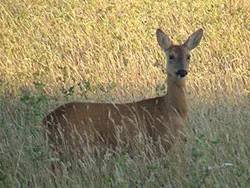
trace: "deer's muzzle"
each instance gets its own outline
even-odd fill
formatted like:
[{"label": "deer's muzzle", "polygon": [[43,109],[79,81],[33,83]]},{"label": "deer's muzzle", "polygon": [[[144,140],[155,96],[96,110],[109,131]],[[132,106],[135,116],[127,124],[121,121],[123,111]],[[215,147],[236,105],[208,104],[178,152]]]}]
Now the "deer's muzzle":
[{"label": "deer's muzzle", "polygon": [[177,71],[176,74],[179,78],[179,76],[182,78],[184,78],[188,73],[186,70],[182,69],[181,69]]}]

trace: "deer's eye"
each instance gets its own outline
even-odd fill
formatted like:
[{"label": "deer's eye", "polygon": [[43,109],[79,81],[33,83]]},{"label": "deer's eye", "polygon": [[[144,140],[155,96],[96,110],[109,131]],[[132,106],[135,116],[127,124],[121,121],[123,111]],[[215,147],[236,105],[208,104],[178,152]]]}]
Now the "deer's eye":
[{"label": "deer's eye", "polygon": [[187,58],[187,60],[190,60],[190,57],[192,56],[188,55]]},{"label": "deer's eye", "polygon": [[175,59],[174,55],[169,55],[169,60],[174,60]]}]

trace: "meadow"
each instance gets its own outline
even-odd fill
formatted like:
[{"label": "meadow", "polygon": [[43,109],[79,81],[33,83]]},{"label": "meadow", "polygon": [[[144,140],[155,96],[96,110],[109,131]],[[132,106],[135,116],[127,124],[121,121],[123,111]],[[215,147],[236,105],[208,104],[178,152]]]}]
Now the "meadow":
[{"label": "meadow", "polygon": [[[68,1],[24,0],[1,0],[0,5],[0,187],[250,187],[250,68],[249,64],[250,54],[250,0],[212,0],[208,1],[196,0],[157,0],[153,1],[147,0],[138,1],[130,0],[72,0]],[[194,31],[200,28],[204,28],[204,37],[199,46],[192,54],[187,86],[189,103],[188,122],[185,128],[187,133],[187,141],[176,145],[161,158],[144,150],[153,151],[150,145],[139,146],[132,158],[126,151],[118,150],[115,156],[108,150],[104,156],[85,155],[81,161],[73,157],[66,161],[53,156],[45,138],[40,124],[43,117],[59,105],[69,101],[110,102],[124,103],[159,96],[166,92],[166,84],[165,55],[157,44],[155,32],[158,27],[168,34],[175,43],[181,43]],[[56,162],[59,166],[59,170],[56,174],[52,167]]]}]

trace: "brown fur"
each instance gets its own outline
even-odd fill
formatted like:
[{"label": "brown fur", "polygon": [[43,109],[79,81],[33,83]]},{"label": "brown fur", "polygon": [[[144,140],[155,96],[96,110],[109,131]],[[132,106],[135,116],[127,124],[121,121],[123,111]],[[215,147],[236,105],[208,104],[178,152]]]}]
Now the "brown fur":
[{"label": "brown fur", "polygon": [[162,31],[158,30],[157,37],[159,44],[166,53],[168,59],[170,54],[175,57],[174,62],[168,61],[168,72],[167,85],[168,83],[167,95],[159,97],[126,104],[98,103],[86,103],[74,102],[65,104],[59,107],[44,118],[42,123],[46,128],[49,140],[55,151],[64,152],[69,149],[72,151],[80,151],[83,145],[89,150],[93,150],[94,146],[103,145],[114,148],[123,142],[126,144],[131,144],[135,136],[140,132],[147,136],[151,137],[155,142],[160,139],[163,146],[167,151],[176,140],[185,138],[184,125],[187,118],[187,103],[185,94],[186,84],[186,80],[177,78],[176,73],[179,69],[184,69],[188,71],[188,66],[187,57],[193,46],[198,46],[200,39],[193,42],[193,38],[197,36],[201,38],[203,30],[199,30],[189,37],[188,41],[182,45],[172,45],[168,37]]}]

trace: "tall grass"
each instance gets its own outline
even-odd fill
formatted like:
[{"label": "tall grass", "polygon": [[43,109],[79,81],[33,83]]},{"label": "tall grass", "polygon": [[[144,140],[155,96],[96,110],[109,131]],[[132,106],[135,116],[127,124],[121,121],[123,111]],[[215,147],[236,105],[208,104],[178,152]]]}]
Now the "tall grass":
[{"label": "tall grass", "polygon": [[[0,143],[0,187],[7,187],[250,187],[250,135],[250,69],[249,65],[250,53],[250,4],[248,0],[239,1],[235,0],[203,1],[199,0],[141,1],[126,0],[118,1],[99,0],[43,1],[1,0],[0,5]],[[166,91],[165,78],[165,58],[156,41],[155,32],[158,27],[164,30],[177,43],[183,42],[195,29],[204,28],[205,34],[200,46],[192,54],[188,84],[189,116],[186,128],[188,139],[186,143],[176,145],[172,150],[160,158],[153,154],[148,155],[141,149],[131,157],[126,151],[118,151],[114,157],[109,151],[102,157],[86,156],[81,160],[74,159],[63,161],[53,157],[43,135],[40,123],[43,116],[60,104],[69,101],[129,102],[160,95]],[[59,164],[59,170],[56,174],[52,168],[53,163]]]}]

